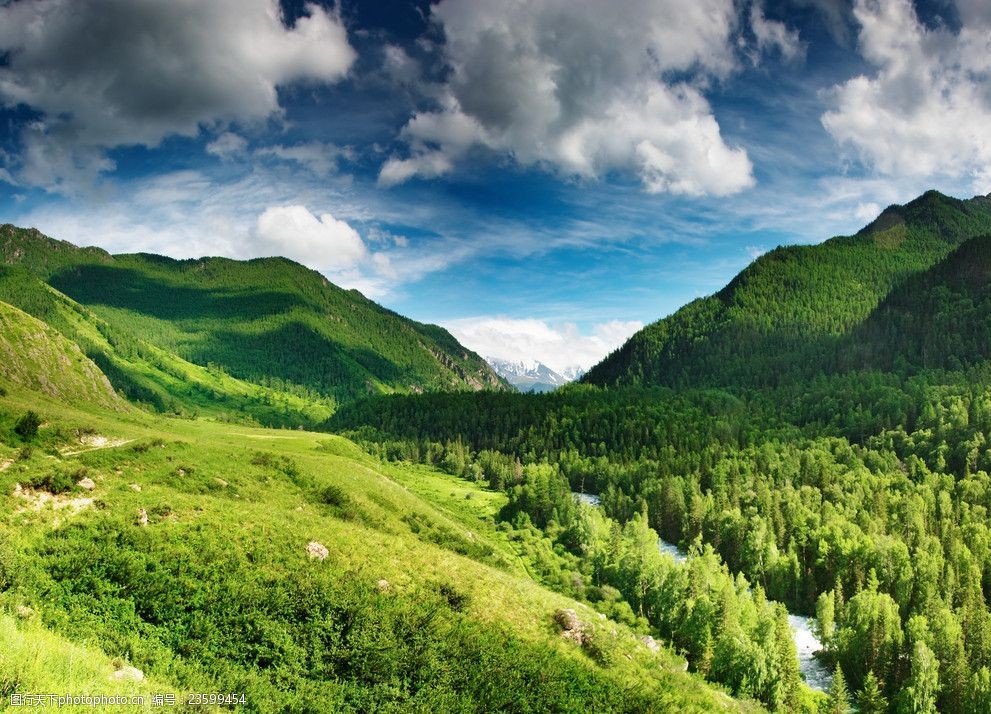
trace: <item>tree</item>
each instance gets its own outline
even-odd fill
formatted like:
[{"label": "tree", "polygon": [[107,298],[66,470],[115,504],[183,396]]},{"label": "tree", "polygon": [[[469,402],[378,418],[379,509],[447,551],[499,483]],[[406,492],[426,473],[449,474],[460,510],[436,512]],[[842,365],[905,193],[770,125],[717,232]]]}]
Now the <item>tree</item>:
[{"label": "tree", "polygon": [[938,662],[932,650],[922,641],[917,641],[912,653],[910,674],[908,686],[902,691],[898,714],[936,714],[936,698],[939,688]]},{"label": "tree", "polygon": [[884,695],[879,681],[873,672],[869,672],[866,677],[862,688],[857,697],[857,704],[861,714],[884,714],[888,709],[888,703]]},{"label": "tree", "polygon": [[835,668],[832,685],[831,685],[825,711],[826,714],[848,714],[850,707],[849,694],[842,669],[838,663]]}]

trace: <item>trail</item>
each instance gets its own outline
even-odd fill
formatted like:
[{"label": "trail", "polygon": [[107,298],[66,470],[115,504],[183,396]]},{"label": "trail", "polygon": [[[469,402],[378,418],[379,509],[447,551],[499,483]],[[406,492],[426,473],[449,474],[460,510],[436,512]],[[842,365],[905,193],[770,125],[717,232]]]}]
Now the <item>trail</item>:
[{"label": "trail", "polygon": [[73,456],[98,450],[121,447],[134,441],[134,439],[128,439],[126,440],[112,441],[108,440],[106,443],[102,443],[98,445],[83,449],[71,451],[62,451],[59,453],[63,456]]}]

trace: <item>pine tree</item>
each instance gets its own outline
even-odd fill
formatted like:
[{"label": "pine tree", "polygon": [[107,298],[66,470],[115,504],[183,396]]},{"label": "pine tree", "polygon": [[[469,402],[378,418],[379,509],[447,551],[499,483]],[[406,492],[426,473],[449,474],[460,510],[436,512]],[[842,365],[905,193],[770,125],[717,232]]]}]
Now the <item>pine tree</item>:
[{"label": "pine tree", "polygon": [[861,714],[884,714],[888,708],[888,703],[883,694],[879,681],[873,672],[869,672],[865,678],[862,688],[857,697],[857,703]]},{"label": "pine tree", "polygon": [[848,714],[850,707],[849,694],[842,669],[838,663],[835,669],[832,683],[829,693],[826,710],[826,714]]}]

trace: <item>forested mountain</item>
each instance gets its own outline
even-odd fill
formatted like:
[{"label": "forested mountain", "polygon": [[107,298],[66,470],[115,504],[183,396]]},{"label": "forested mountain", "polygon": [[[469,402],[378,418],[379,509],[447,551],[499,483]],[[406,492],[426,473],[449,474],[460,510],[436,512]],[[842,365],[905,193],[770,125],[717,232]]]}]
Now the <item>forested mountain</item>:
[{"label": "forested mountain", "polygon": [[198,365],[219,369],[237,378],[281,391],[306,390],[341,401],[372,393],[398,391],[503,389],[508,387],[479,356],[460,345],[445,329],[411,321],[364,298],[359,292],[340,289],[315,272],[282,257],[240,261],[218,258],[179,261],[147,254],[113,256],[96,248],[82,248],[43,236],[40,232],[0,225],[0,255],[6,265],[27,269],[61,292],[90,309],[111,327]]},{"label": "forested mountain", "polygon": [[839,351],[838,363],[844,369],[873,368],[903,373],[928,368],[959,370],[991,361],[991,234],[969,240],[931,269],[911,277],[887,296],[865,322],[854,330]]},{"label": "forested mountain", "polygon": [[601,385],[730,386],[774,385],[791,378],[809,378],[833,365],[839,343],[871,313],[891,290],[909,277],[934,265],[966,240],[991,232],[991,197],[957,200],[932,191],[903,206],[890,206],[877,219],[854,236],[837,237],[818,245],[780,247],[760,257],[715,295],[692,302],[669,317],[649,325],[586,374],[583,382]]}]

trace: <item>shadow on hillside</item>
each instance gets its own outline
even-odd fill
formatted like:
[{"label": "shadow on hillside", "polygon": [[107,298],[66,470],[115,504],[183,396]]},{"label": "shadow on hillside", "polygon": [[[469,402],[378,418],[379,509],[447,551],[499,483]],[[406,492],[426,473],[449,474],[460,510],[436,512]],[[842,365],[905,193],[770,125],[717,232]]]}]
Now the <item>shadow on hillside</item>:
[{"label": "shadow on hillside", "polygon": [[228,319],[232,318],[249,320],[286,312],[306,303],[301,297],[287,292],[242,290],[229,288],[203,289],[180,286],[158,280],[134,269],[100,265],[84,265],[70,268],[53,275],[49,282],[53,287],[81,303],[125,309],[165,320]]},{"label": "shadow on hillside", "polygon": [[275,378],[314,389],[339,398],[359,396],[366,391],[365,384],[370,375],[386,383],[398,383],[408,376],[401,367],[377,353],[366,348],[343,346],[322,335],[311,326],[295,321],[259,334],[250,334],[228,331],[213,332],[185,356],[192,361],[201,364],[213,363],[222,365],[232,376],[257,382],[266,378]]}]

